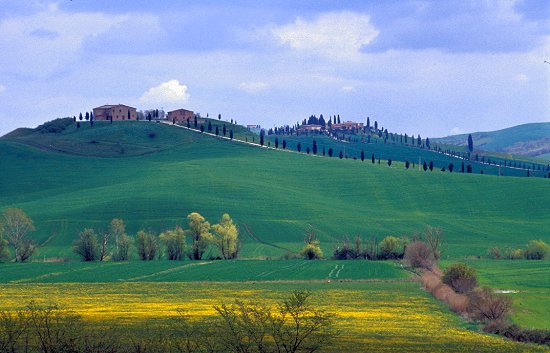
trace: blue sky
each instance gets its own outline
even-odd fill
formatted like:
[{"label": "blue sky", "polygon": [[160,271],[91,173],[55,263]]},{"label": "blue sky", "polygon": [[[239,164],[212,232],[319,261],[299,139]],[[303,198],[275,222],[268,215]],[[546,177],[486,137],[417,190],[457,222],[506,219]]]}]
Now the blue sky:
[{"label": "blue sky", "polygon": [[463,132],[493,130],[529,122],[550,121],[550,64],[543,63],[550,60],[550,6],[547,0],[475,1],[251,1],[143,1],[82,0],[46,1],[0,1],[0,136],[21,126],[32,127],[57,117],[72,116],[106,103],[124,103],[141,109],[160,108],[167,110],[183,107],[198,112],[268,127],[300,121],[312,114],[339,115],[346,120],[365,121],[367,117],[392,131],[434,137]]}]

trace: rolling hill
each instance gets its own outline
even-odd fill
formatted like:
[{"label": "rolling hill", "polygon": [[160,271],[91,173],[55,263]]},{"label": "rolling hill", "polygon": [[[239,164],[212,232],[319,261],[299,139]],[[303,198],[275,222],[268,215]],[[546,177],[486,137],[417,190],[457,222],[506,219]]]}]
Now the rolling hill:
[{"label": "rolling hill", "polygon": [[[325,253],[329,255],[343,236],[382,237],[388,235],[412,235],[422,232],[426,225],[441,227],[444,232],[446,247],[444,254],[449,257],[483,255],[490,246],[523,246],[529,239],[540,238],[550,241],[550,206],[547,202],[550,192],[547,179],[502,177],[474,174],[427,172],[403,168],[403,164],[375,164],[365,161],[314,156],[256,147],[162,124],[143,122],[122,122],[111,124],[97,122],[93,128],[85,124],[79,129],[71,125],[57,135],[39,138],[28,131],[25,138],[10,136],[0,139],[0,157],[4,177],[0,181],[0,208],[21,207],[34,219],[37,230],[32,235],[41,246],[39,257],[72,256],[71,244],[83,227],[105,228],[113,217],[124,218],[132,235],[139,229],[162,230],[179,224],[186,227],[185,215],[196,210],[214,224],[225,211],[239,224],[244,242],[242,256],[247,257],[281,256],[285,251],[296,251],[301,248],[305,228],[311,223],[316,229]],[[245,130],[234,129],[245,139],[253,137]],[[124,154],[112,146],[118,144],[124,148]]]},{"label": "rolling hill", "polygon": [[[486,132],[478,132],[472,133],[475,148],[480,150],[498,152],[514,155],[520,155],[536,157],[550,160],[550,122],[543,123],[533,123],[516,126],[496,131]],[[435,142],[463,146],[467,145],[468,134],[461,134],[437,139],[433,139]]]}]

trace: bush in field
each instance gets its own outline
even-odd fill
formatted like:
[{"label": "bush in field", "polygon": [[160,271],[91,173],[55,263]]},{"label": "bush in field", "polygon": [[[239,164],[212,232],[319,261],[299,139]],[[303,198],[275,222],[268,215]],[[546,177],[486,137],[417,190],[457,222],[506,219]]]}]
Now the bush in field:
[{"label": "bush in field", "polygon": [[446,268],[443,273],[442,282],[452,287],[456,292],[461,293],[468,293],[477,286],[477,275],[475,269],[465,264],[461,263],[455,263]]},{"label": "bush in field", "polygon": [[34,130],[41,133],[59,133],[66,129],[69,126],[73,124],[74,120],[71,118],[60,118],[45,123],[35,128]]},{"label": "bush in field", "polygon": [[487,255],[489,258],[497,260],[502,258],[503,256],[501,251],[500,248],[496,247],[493,247],[489,248]]},{"label": "bush in field", "polygon": [[426,243],[422,241],[416,241],[412,243],[407,245],[404,255],[404,259],[408,266],[415,268],[423,268],[428,269],[432,269],[435,261],[433,257],[432,252]]},{"label": "bush in field", "polygon": [[238,352],[315,352],[329,346],[335,335],[333,328],[333,315],[313,307],[309,302],[310,293],[306,291],[294,291],[288,298],[274,308],[257,304],[249,304],[241,302],[231,305],[214,306],[220,318],[217,327],[216,333],[225,351]]},{"label": "bush in field", "polygon": [[510,311],[512,306],[512,298],[494,293],[492,289],[484,287],[485,288],[477,288],[470,292],[468,295],[470,303],[470,315],[477,320],[486,321],[498,321],[506,319],[506,318]]},{"label": "bush in field", "polygon": [[525,259],[536,260],[542,260],[548,258],[550,251],[550,246],[542,240],[530,240],[528,243],[526,248],[524,252]]},{"label": "bush in field", "polygon": [[157,255],[159,250],[158,239],[156,235],[151,232],[140,230],[137,234],[136,239],[137,245],[136,243],[138,255],[140,259],[145,261],[148,260],[154,260]]},{"label": "bush in field", "polygon": [[10,255],[8,249],[8,241],[2,238],[2,230],[0,227],[0,262],[3,262],[8,260]]},{"label": "bush in field", "polygon": [[524,250],[520,249],[507,249],[506,253],[505,255],[507,259],[512,260],[516,260],[523,259],[524,257]]},{"label": "bush in field", "polygon": [[89,228],[87,228],[79,233],[79,237],[73,244],[73,251],[81,257],[82,261],[95,261],[99,259],[100,255],[100,250],[98,240],[94,230]]},{"label": "bush in field", "polygon": [[386,236],[379,244],[379,257],[382,259],[398,259],[403,258],[404,254],[405,248],[408,242],[406,238],[399,238],[392,236]]},{"label": "bush in field", "polygon": [[339,260],[362,259],[366,258],[365,250],[364,252],[361,248],[362,239],[357,235],[354,240],[354,244],[352,245],[348,237],[344,237],[341,244],[336,247],[333,252],[333,259]]},{"label": "bush in field", "polygon": [[310,225],[306,230],[306,233],[304,239],[305,246],[300,253],[304,259],[309,260],[319,259],[323,257],[322,249],[321,251],[320,246],[320,242],[317,238],[314,228]]}]

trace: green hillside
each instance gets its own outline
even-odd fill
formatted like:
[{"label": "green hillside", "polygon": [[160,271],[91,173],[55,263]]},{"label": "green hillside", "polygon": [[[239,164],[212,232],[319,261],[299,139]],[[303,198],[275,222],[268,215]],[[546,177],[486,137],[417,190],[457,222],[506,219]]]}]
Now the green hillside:
[{"label": "green hillside", "polygon": [[[530,156],[548,159],[548,154],[550,154],[550,122],[544,123],[535,123],[525,124],[501,130],[488,132],[476,132],[471,134],[474,141],[475,148],[486,151],[500,152],[518,155]],[[468,134],[462,134],[436,139],[433,140],[437,142],[462,146],[466,146],[467,142]]]},{"label": "green hillside", "polygon": [[[484,254],[489,246],[523,246],[529,239],[540,238],[550,242],[550,212],[548,179],[538,178],[506,178],[474,174],[407,171],[401,165],[373,164],[352,159],[324,158],[259,148],[166,125],[144,122],[127,122],[70,128],[62,133],[66,147],[72,140],[83,156],[36,148],[9,138],[0,139],[0,157],[4,177],[0,182],[0,208],[20,207],[34,219],[37,231],[32,234],[42,246],[37,257],[72,256],[70,245],[83,227],[106,228],[111,218],[118,217],[126,221],[130,233],[149,228],[158,231],[179,224],[186,226],[185,215],[196,210],[214,224],[225,211],[239,223],[244,242],[243,257],[279,256],[287,250],[296,251],[301,248],[304,230],[309,223],[315,227],[326,254],[330,254],[333,247],[344,235],[381,238],[387,235],[413,235],[422,231],[426,225],[441,227],[445,234],[445,256],[474,256]],[[118,154],[94,148],[106,141],[118,141],[131,156],[124,158],[104,158]],[[90,138],[100,143],[89,144]],[[99,156],[91,156],[95,150]]]}]

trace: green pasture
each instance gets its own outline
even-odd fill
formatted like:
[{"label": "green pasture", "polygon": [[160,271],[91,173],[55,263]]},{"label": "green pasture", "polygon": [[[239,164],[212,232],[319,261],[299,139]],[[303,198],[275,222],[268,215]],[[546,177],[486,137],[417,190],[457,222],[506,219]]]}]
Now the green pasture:
[{"label": "green pasture", "polygon": [[[187,226],[186,215],[195,211],[201,213],[212,223],[216,223],[223,213],[229,213],[239,226],[243,243],[242,258],[275,258],[287,252],[297,252],[302,248],[304,231],[309,224],[314,227],[328,258],[344,236],[381,239],[388,235],[415,237],[428,225],[442,228],[444,236],[443,258],[483,255],[492,245],[521,247],[530,239],[540,238],[550,242],[550,205],[547,201],[550,193],[547,179],[502,177],[473,174],[426,172],[349,159],[325,158],[259,148],[161,124],[142,122],[124,122],[119,124],[100,124],[70,132],[76,136],[87,134],[81,141],[114,139],[113,135],[135,136],[136,144],[151,147],[153,141],[172,141],[177,134],[177,143],[168,147],[164,145],[156,152],[121,158],[82,156],[39,149],[8,139],[0,139],[0,158],[4,178],[0,178],[0,208],[20,207],[34,220],[37,230],[31,235],[40,246],[34,260],[53,257],[75,257],[70,246],[84,227],[106,229],[110,220],[116,217],[124,219],[132,236],[140,229],[150,229],[158,232],[176,225]],[[156,137],[149,138],[152,130]]]},{"label": "green pasture", "polygon": [[52,263],[4,264],[0,265],[0,283],[59,283],[76,282],[81,283],[104,282],[174,282],[184,281],[188,282],[201,281],[221,282],[268,281],[336,281],[359,280],[396,280],[406,278],[408,275],[398,263],[377,261],[338,261],[334,260],[320,261],[292,260],[230,260],[226,261],[202,261],[100,262],[84,263],[80,262]]}]

